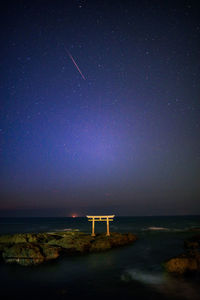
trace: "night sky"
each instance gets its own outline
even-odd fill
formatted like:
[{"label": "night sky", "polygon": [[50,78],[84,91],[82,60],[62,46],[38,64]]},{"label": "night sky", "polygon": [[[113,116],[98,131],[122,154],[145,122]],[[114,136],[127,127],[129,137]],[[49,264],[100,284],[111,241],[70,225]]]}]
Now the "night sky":
[{"label": "night sky", "polygon": [[1,195],[0,216],[64,216],[92,214],[141,215],[169,215],[200,214],[200,24],[199,1],[136,1],[132,0],[48,1],[22,1],[5,1],[1,6],[1,52],[0,66],[1,70],[0,87],[1,102],[0,149],[1,178],[0,183]]}]

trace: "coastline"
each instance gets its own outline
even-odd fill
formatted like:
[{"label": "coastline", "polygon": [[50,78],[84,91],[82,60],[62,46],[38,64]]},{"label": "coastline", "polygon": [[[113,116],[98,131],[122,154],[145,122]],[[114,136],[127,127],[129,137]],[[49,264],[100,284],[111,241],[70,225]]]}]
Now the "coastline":
[{"label": "coastline", "polygon": [[[123,298],[132,299],[145,299],[150,298],[156,300],[164,299],[167,300],[190,300],[189,295],[193,295],[193,300],[199,300],[200,289],[199,288],[200,279],[198,274],[190,276],[178,276],[175,274],[167,273],[162,266],[162,263],[173,257],[180,255],[183,251],[184,242],[196,234],[196,230],[199,226],[199,218],[186,216],[177,218],[173,217],[145,217],[138,218],[132,217],[117,217],[111,227],[111,231],[126,233],[127,232],[136,233],[138,239],[136,242],[124,247],[117,247],[107,251],[92,252],[61,255],[56,259],[50,260],[35,266],[24,267],[18,264],[12,264],[1,262],[0,275],[2,287],[1,295],[11,299],[17,296],[24,300],[27,299],[42,299],[47,298],[53,300],[57,299],[63,300],[68,297],[78,299],[84,295],[88,297],[94,297],[98,299],[106,295],[112,299],[119,296]],[[27,232],[31,233],[36,232],[60,232],[60,229],[66,229],[65,234],[70,229],[83,232],[89,235],[90,229],[90,224],[83,218],[45,218],[20,219],[8,220],[8,227],[5,223],[1,227],[2,232]],[[96,229],[99,234],[103,233],[105,236],[105,224],[98,224]],[[161,228],[158,230],[151,230],[150,227],[157,228]]]},{"label": "coastline", "polygon": [[26,266],[37,265],[48,261],[57,259],[59,256],[64,255],[83,253],[89,253],[109,250],[110,249],[130,244],[136,241],[137,237],[131,233],[111,233],[109,237],[104,234],[98,234],[94,237],[85,233],[77,231],[66,231],[62,232],[31,233],[8,235],[0,235],[0,250],[3,260],[7,263],[14,263]]}]

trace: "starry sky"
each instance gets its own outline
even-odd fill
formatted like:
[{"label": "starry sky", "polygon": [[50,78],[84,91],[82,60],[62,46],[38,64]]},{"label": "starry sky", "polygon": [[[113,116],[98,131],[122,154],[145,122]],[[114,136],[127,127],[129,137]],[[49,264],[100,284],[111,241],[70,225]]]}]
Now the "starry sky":
[{"label": "starry sky", "polygon": [[1,5],[0,97],[1,97],[0,149],[1,181],[0,216],[63,216],[92,214],[141,215],[169,215],[200,214],[200,40],[200,15],[197,1],[119,0],[20,1],[4,1]]}]

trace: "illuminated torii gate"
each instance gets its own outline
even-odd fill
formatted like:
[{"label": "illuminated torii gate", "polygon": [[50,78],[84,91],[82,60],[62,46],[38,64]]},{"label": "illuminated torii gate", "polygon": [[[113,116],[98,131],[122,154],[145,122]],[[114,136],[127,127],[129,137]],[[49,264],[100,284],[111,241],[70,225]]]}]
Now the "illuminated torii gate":
[{"label": "illuminated torii gate", "polygon": [[115,215],[108,215],[106,216],[87,216],[88,220],[88,221],[92,221],[92,232],[91,236],[95,236],[95,221],[106,221],[107,223],[107,231],[106,236],[110,236],[109,225],[109,221],[113,221],[113,219]]}]

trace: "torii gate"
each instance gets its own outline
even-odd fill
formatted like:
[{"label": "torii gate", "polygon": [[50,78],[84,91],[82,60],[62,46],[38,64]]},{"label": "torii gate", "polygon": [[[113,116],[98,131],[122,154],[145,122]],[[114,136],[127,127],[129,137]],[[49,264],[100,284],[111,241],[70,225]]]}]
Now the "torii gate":
[{"label": "torii gate", "polygon": [[110,236],[109,225],[109,221],[113,221],[113,219],[115,215],[107,215],[105,216],[87,216],[88,220],[88,221],[92,221],[92,232],[91,236],[95,236],[95,221],[106,221],[107,223],[107,231],[106,236]]}]

